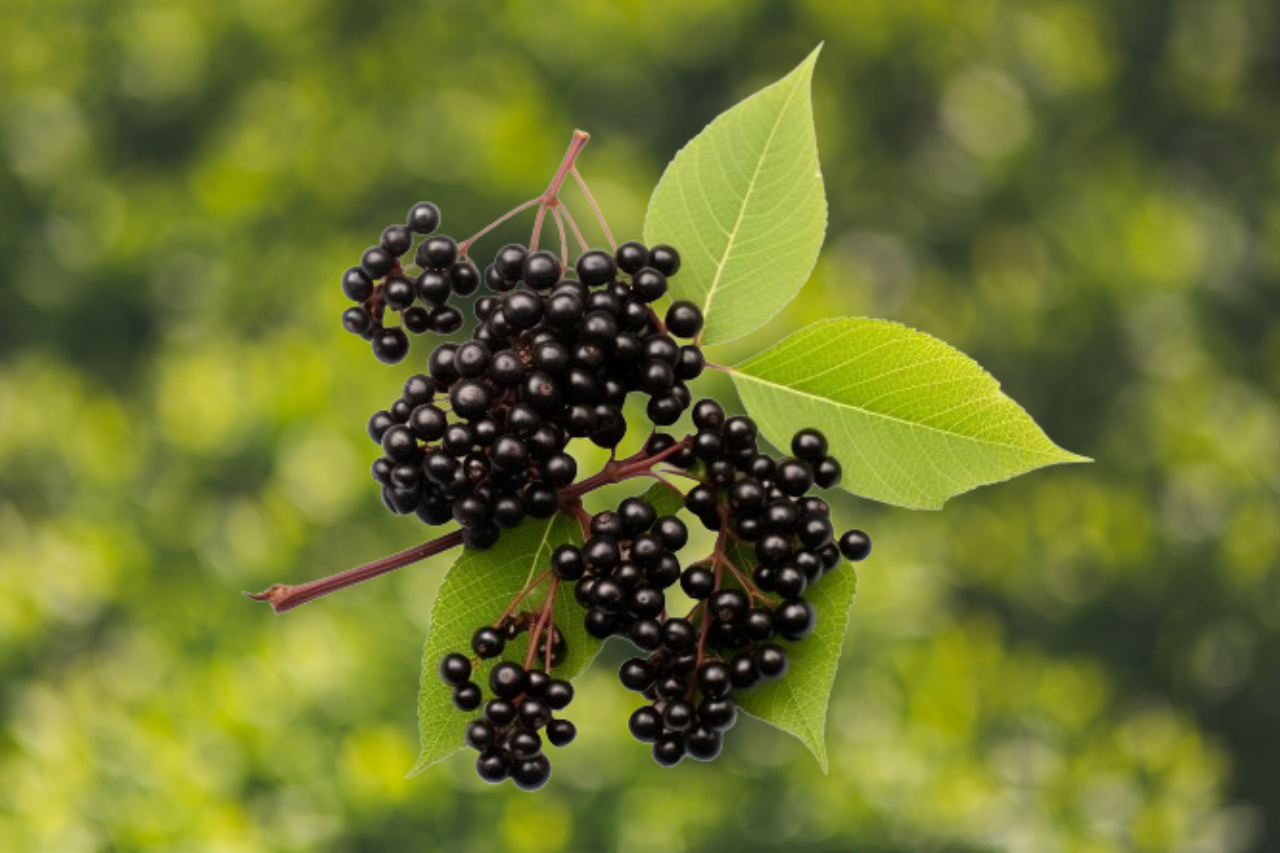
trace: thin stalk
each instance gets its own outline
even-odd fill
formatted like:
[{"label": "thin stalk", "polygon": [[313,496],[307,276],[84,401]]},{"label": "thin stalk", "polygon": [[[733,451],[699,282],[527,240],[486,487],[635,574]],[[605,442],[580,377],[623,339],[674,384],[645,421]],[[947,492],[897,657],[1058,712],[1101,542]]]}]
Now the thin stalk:
[{"label": "thin stalk", "polygon": [[574,166],[572,173],[576,181],[586,197],[590,205],[594,211],[610,246],[616,253],[617,246],[612,234],[608,226],[601,209],[596,202],[585,181]]}]

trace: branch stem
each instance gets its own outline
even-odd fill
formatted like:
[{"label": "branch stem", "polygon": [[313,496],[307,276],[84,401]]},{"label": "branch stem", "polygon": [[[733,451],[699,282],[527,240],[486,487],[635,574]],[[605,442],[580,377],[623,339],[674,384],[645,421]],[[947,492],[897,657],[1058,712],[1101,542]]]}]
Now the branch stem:
[{"label": "branch stem", "polygon": [[282,613],[334,592],[415,563],[456,547],[462,543],[462,531],[455,531],[445,535],[359,567],[301,585],[293,586],[277,584],[260,593],[243,593],[246,597],[259,601],[268,601],[276,613]]}]

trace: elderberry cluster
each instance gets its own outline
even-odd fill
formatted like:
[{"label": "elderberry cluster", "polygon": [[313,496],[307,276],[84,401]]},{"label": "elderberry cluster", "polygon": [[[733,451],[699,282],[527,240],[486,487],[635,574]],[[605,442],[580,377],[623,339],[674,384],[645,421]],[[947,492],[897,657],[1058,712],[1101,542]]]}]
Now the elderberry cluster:
[{"label": "elderberry cluster", "polygon": [[[489,670],[488,683],[492,698],[485,702],[482,688],[471,680],[477,662],[460,653],[451,653],[442,658],[439,668],[441,680],[453,690],[453,702],[461,711],[474,711],[484,704],[482,715],[468,724],[464,736],[466,745],[479,752],[476,761],[477,773],[484,781],[495,784],[509,778],[522,790],[536,790],[546,783],[551,773],[550,761],[543,751],[543,734],[554,747],[567,746],[577,734],[573,722],[553,715],[567,708],[575,694],[570,681],[551,678],[543,650],[539,649],[544,669],[527,668],[511,661],[500,661]],[[514,636],[514,632],[485,627],[476,631],[472,648],[480,660],[500,656],[507,637]],[[560,654],[565,648],[560,638]]]},{"label": "elderberry cluster", "polygon": [[[479,297],[474,306],[478,322],[470,342],[439,344],[430,356],[427,374],[410,377],[399,400],[370,418],[367,431],[386,455],[374,462],[370,473],[382,486],[384,503],[394,514],[414,514],[429,526],[456,520],[463,528],[464,543],[477,550],[492,546],[503,530],[529,517],[548,518],[560,505],[559,491],[574,482],[578,466],[565,447],[573,438],[587,438],[602,448],[615,448],[628,430],[621,408],[633,391],[649,395],[648,416],[659,425],[673,424],[692,402],[686,381],[700,375],[705,363],[699,347],[675,341],[695,337],[702,328],[702,313],[691,302],[675,301],[661,323],[649,305],[667,292],[667,279],[678,271],[681,259],[674,248],[629,242],[612,254],[597,249],[583,253],[576,263],[576,278],[562,278],[565,271],[556,255],[511,244],[501,249],[483,276],[489,287],[503,295]],[[465,289],[458,288],[460,261],[443,271],[437,267],[449,253],[422,252],[418,261],[429,265],[418,279],[418,294],[474,291],[468,277]],[[434,245],[449,238],[429,238],[422,246]]]},{"label": "elderberry cluster", "polygon": [[[714,400],[700,400],[693,410],[697,432],[692,441],[669,458],[673,464],[705,473],[704,482],[687,492],[684,505],[709,529],[729,534],[741,547],[726,554],[719,547],[710,559],[684,569],[679,582],[687,595],[700,603],[688,617],[667,618],[655,636],[631,634],[632,641],[651,655],[626,661],[618,673],[623,686],[642,693],[652,703],[635,710],[628,724],[633,737],[650,744],[657,764],[672,767],[686,754],[697,760],[711,760],[720,753],[724,733],[737,721],[734,693],[784,676],[789,664],[786,648],[774,641],[800,642],[808,637],[816,625],[817,613],[803,595],[809,586],[839,566],[841,557],[861,561],[871,552],[870,538],[860,530],[849,530],[836,543],[827,501],[805,494],[816,484],[827,488],[839,481],[840,465],[828,456],[825,436],[812,428],[797,433],[791,445],[795,456],[776,460],[758,450],[756,425],[747,417],[728,417]],[[650,441],[651,453],[673,446],[675,439],[658,433]],[[739,572],[752,551],[756,565],[749,580]]]},{"label": "elderberry cluster", "polygon": [[[446,304],[452,294],[466,296],[476,292],[480,282],[479,271],[468,259],[458,257],[458,245],[450,236],[432,234],[441,226],[440,210],[431,202],[419,202],[409,212],[406,225],[394,224],[384,229],[378,245],[369,248],[362,254],[360,265],[349,268],[341,277],[344,296],[359,304],[343,311],[342,322],[345,329],[371,342],[374,355],[386,364],[399,363],[408,355],[410,344],[407,332],[417,335],[430,331],[440,335],[454,334],[463,326],[463,316],[459,309]],[[420,272],[412,276],[401,264],[401,259],[412,249],[415,235],[427,237],[417,245],[414,261]],[[387,310],[400,314],[398,325],[385,326]]]},{"label": "elderberry cluster", "polygon": [[675,553],[688,543],[688,529],[676,516],[659,517],[653,505],[639,498],[628,498],[620,504],[617,511],[604,511],[593,516],[589,525],[590,536],[581,548],[569,544],[558,546],[552,557],[552,569],[561,580],[576,582],[574,595],[587,610],[584,620],[585,629],[594,637],[603,639],[615,634],[631,637],[658,638],[664,628],[657,618],[665,612],[665,591],[680,579],[681,565]]}]

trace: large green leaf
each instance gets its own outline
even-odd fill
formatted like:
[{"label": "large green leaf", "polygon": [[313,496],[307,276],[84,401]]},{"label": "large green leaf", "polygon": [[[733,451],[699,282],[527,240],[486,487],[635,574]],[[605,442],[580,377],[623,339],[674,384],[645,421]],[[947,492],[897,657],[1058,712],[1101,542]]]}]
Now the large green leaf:
[{"label": "large green leaf", "polygon": [[[817,611],[817,624],[810,636],[799,642],[776,641],[788,651],[789,667],[785,677],[750,690],[734,692],[738,705],[742,710],[797,737],[814,755],[825,774],[828,769],[825,735],[827,709],[848,624],[850,609],[856,594],[857,576],[852,565],[843,561],[839,567],[810,586],[804,596]],[[757,563],[752,550],[733,545],[728,551],[729,558],[749,576]]]},{"label": "large green leaf", "polygon": [[[456,651],[470,655],[470,640],[477,627],[494,622],[525,585],[549,566],[550,553],[560,544],[583,542],[578,523],[566,515],[558,515],[548,520],[532,520],[504,533],[498,543],[486,552],[464,551],[443,581],[433,609],[423,660],[419,700],[421,755],[410,775],[414,775],[463,747],[464,727],[477,715],[461,712],[452,706],[450,689],[441,683],[436,670],[443,655]],[[567,640],[567,660],[555,670],[558,677],[571,678],[585,670],[602,644],[583,629],[584,609],[577,603],[571,589],[565,587],[556,597],[552,618]],[[517,641],[509,643],[503,658],[522,661],[529,645],[527,631]],[[546,582],[522,602],[521,609],[533,609],[545,601]],[[473,679],[487,691],[488,671],[497,661],[485,662]]]},{"label": "large green leaf", "polygon": [[949,497],[1047,465],[1091,461],[1056,447],[1023,409],[999,391],[999,383],[966,355],[928,335],[888,321],[844,318],[815,323],[731,369],[743,403],[772,443],[786,449],[795,431],[816,426],[827,434],[832,454],[844,465],[843,487],[861,496],[913,508],[938,509]]},{"label": "large green leaf", "polygon": [[789,75],[723,113],[676,155],[660,180],[649,203],[644,232],[648,244],[669,243],[681,250],[682,270],[669,282],[672,298],[689,300],[700,306],[707,320],[701,339],[710,344],[738,338],[765,323],[794,297],[814,266],[825,234],[827,212],[810,102],[811,79],[818,49]]}]

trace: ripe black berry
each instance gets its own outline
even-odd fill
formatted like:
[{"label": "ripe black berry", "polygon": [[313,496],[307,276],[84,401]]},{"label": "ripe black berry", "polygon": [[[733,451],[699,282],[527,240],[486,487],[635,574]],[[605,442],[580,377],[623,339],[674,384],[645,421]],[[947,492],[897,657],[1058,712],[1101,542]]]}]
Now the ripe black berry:
[{"label": "ripe black berry", "polygon": [[471,663],[465,656],[455,653],[451,653],[442,658],[438,668],[442,681],[451,686],[456,686],[469,682],[472,670]]},{"label": "ripe black berry", "polygon": [[642,706],[634,711],[630,717],[628,723],[629,731],[635,739],[641,742],[652,743],[662,734],[663,726],[660,714],[651,706]]},{"label": "ripe black berry", "polygon": [[529,254],[525,259],[523,265],[522,278],[528,286],[536,290],[548,290],[552,288],[560,281],[561,271],[560,259],[550,252],[541,250]]},{"label": "ripe black berry", "polygon": [[668,245],[662,244],[652,247],[649,259],[649,265],[667,276],[674,276],[679,270],[681,262],[680,256],[676,249]]},{"label": "ripe black berry", "polygon": [[386,276],[393,268],[395,264],[395,258],[379,245],[366,249],[362,256],[360,266],[371,279],[376,280]]},{"label": "ripe black berry", "polygon": [[452,698],[455,707],[463,711],[472,711],[480,706],[482,699],[482,693],[479,687],[470,681],[455,687]]},{"label": "ripe black berry", "polygon": [[473,636],[471,645],[473,650],[481,659],[490,659],[501,655],[505,645],[505,638],[499,630],[489,627],[484,627],[477,630]]},{"label": "ripe black berry", "polygon": [[548,741],[555,747],[564,747],[571,743],[576,736],[576,728],[570,720],[556,719],[547,724],[546,731]]},{"label": "ripe black berry", "polygon": [[839,542],[839,551],[845,558],[855,562],[864,560],[871,553],[872,545],[870,537],[863,530],[854,529],[848,531],[841,536]]},{"label": "ripe black berry", "polygon": [[838,485],[842,476],[842,469],[840,463],[834,458],[828,457],[821,460],[814,465],[814,481],[817,486],[824,489],[832,488]]},{"label": "ripe black berry", "polygon": [[667,293],[668,287],[666,276],[656,269],[648,268],[642,268],[635,272],[632,279],[632,286],[637,297],[645,303],[651,303],[659,299]]},{"label": "ripe black berry", "polygon": [[788,667],[788,656],[782,648],[773,644],[768,644],[760,647],[756,654],[756,666],[762,676],[767,679],[778,679],[784,675]]},{"label": "ripe black berry", "polygon": [[342,313],[342,324],[345,330],[350,333],[363,336],[373,328],[373,320],[364,305],[350,307]]},{"label": "ripe black berry", "polygon": [[374,282],[368,273],[360,266],[350,268],[342,275],[342,289],[345,296],[353,302],[362,303],[369,299],[374,289]]},{"label": "ripe black berry", "polygon": [[432,310],[430,317],[431,330],[440,335],[449,335],[455,333],[462,327],[464,319],[462,313],[456,308],[452,306],[442,306]]},{"label": "ripe black berry", "polygon": [[579,281],[590,287],[598,287],[609,283],[615,278],[618,268],[615,258],[603,251],[593,250],[584,253],[580,256],[576,264],[576,269]]},{"label": "ripe black berry", "polygon": [[477,758],[475,766],[478,776],[484,781],[490,784],[498,784],[507,778],[510,772],[510,760],[505,750],[491,749],[484,750]]},{"label": "ripe black berry", "polygon": [[437,206],[429,202],[419,202],[410,209],[407,218],[408,227],[416,234],[423,235],[432,234],[441,224],[441,215]]},{"label": "ripe black berry", "polygon": [[617,248],[615,255],[618,266],[621,270],[629,274],[634,274],[647,264],[649,260],[649,252],[643,244],[636,241],[625,242]]},{"label": "ripe black berry", "polygon": [[505,661],[494,666],[489,675],[490,687],[495,696],[505,699],[513,699],[523,691],[527,682],[527,677],[523,668],[516,664]]},{"label": "ripe black berry", "polygon": [[405,309],[413,303],[416,297],[414,284],[406,278],[398,276],[388,278],[383,286],[383,298],[389,308],[398,311]]},{"label": "ripe black berry", "polygon": [[462,296],[468,296],[476,292],[479,287],[481,280],[479,271],[471,261],[464,260],[453,263],[449,269],[449,275],[454,292]]},{"label": "ripe black berry", "polygon": [[775,482],[778,488],[786,494],[795,497],[800,497],[813,486],[813,478],[810,469],[802,462],[796,459],[786,458],[777,463]]},{"label": "ripe black berry", "polygon": [[457,244],[452,238],[444,235],[438,235],[427,238],[419,245],[415,254],[415,262],[424,269],[447,270],[457,259]]},{"label": "ripe black berry", "polygon": [[808,602],[803,599],[796,599],[782,603],[774,612],[774,625],[779,635],[786,639],[794,641],[804,639],[812,630],[816,623],[816,613]]},{"label": "ripe black berry", "polygon": [[380,246],[396,259],[402,256],[412,247],[413,238],[411,230],[406,225],[392,225],[383,230],[380,240]]},{"label": "ripe black berry", "polygon": [[653,745],[652,752],[655,762],[664,767],[669,767],[678,764],[685,754],[684,738],[677,732],[664,732]]},{"label": "ripe black berry", "polygon": [[545,755],[538,755],[531,759],[518,762],[511,768],[511,778],[514,784],[522,790],[527,791],[537,790],[544,786],[549,779],[551,774],[550,762]]},{"label": "ripe black berry", "polygon": [[685,301],[677,301],[669,307],[666,317],[666,325],[670,333],[681,338],[694,338],[703,328],[703,316],[701,310],[691,302]]},{"label": "ripe black berry", "polygon": [[372,349],[375,356],[378,360],[386,364],[396,364],[403,360],[408,353],[409,347],[408,337],[404,330],[397,327],[379,329],[374,334],[372,341]]}]

